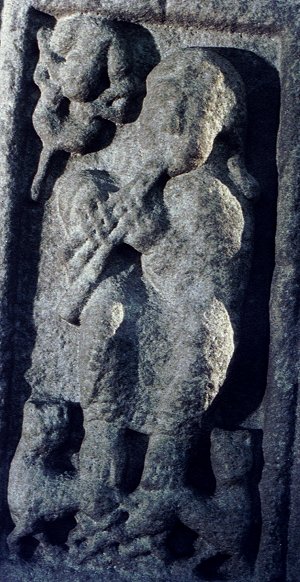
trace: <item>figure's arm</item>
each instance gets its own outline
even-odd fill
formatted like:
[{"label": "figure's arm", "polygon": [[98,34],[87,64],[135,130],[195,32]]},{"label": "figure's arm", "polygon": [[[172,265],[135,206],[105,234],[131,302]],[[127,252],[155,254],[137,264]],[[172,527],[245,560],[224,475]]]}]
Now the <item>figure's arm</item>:
[{"label": "figure's arm", "polygon": [[138,80],[134,73],[133,67],[134,59],[132,54],[132,50],[127,40],[120,35],[116,35],[110,45],[108,53],[108,73],[112,90],[112,96],[115,91],[115,98],[127,97],[131,93],[137,91]]},{"label": "figure's arm", "polygon": [[114,194],[110,196],[109,203],[112,209],[113,215],[117,220],[130,220],[130,216],[136,219],[143,210],[145,204],[153,188],[160,183],[160,181],[166,182],[168,178],[166,168],[162,161],[158,159],[149,162],[144,166],[134,180]]},{"label": "figure's arm", "polygon": [[120,35],[115,35],[112,39],[108,48],[107,55],[107,73],[110,81],[110,85],[93,103],[95,114],[101,115],[106,119],[116,122],[122,123],[124,120],[124,113],[130,99],[135,99],[139,94],[143,92],[143,85],[140,79],[134,72],[132,51],[127,40]]},{"label": "figure's arm", "polygon": [[255,199],[259,198],[260,192],[259,184],[257,182],[254,177],[249,174],[246,168],[243,156],[239,155],[235,155],[228,159],[227,165],[229,170],[229,174],[233,181],[238,187],[246,198],[255,200]]},{"label": "figure's arm", "polygon": [[111,220],[111,217],[105,208],[103,202],[97,204],[97,200],[91,200],[92,197],[80,201],[80,206],[78,205],[77,211],[79,222],[78,224],[82,239],[81,243],[66,259],[66,266],[69,273],[70,280],[73,281],[80,276],[84,268],[101,246],[106,243],[106,239],[116,224],[116,220]]},{"label": "figure's arm", "polygon": [[37,34],[37,39],[39,51],[40,54],[38,63],[34,72],[34,81],[39,88],[43,91],[50,88],[59,87],[51,78],[51,70],[55,70],[59,67],[59,63],[56,62],[53,56],[53,54],[50,48],[50,40],[52,31],[46,28],[41,28]]},{"label": "figure's arm", "polygon": [[41,91],[41,95],[33,115],[33,123],[36,131],[43,143],[43,148],[40,155],[38,168],[32,184],[31,193],[32,200],[37,201],[50,165],[54,150],[51,138],[55,134],[54,127],[58,124],[54,122],[57,115],[57,111],[63,98],[60,87],[50,78],[49,70],[51,66],[52,56],[49,44],[52,31],[46,28],[42,28],[38,31],[37,38],[40,55],[34,74],[34,81]]},{"label": "figure's arm", "polygon": [[41,90],[48,85],[49,78],[48,59],[49,44],[49,39],[48,30],[42,27],[37,34],[37,40],[39,52],[39,60],[35,69],[33,77],[35,83]]},{"label": "figure's arm", "polygon": [[103,241],[101,245],[95,251],[92,257],[84,264],[79,276],[73,281],[65,294],[62,298],[58,307],[58,311],[61,317],[69,323],[78,325],[81,313],[91,294],[101,279],[102,274],[107,262],[108,257],[115,246],[123,241],[128,231],[132,226],[136,219],[136,212],[129,212],[127,207],[127,211],[122,210],[122,214],[117,224]]},{"label": "figure's arm", "polygon": [[142,218],[147,197],[153,188],[165,175],[165,169],[159,161],[153,161],[145,166],[142,171],[131,183],[111,196],[106,205],[108,217],[112,211],[112,217],[108,229],[102,238],[102,242],[95,251],[92,257],[88,260],[88,253],[82,252],[83,265],[79,275],[73,282],[62,299],[58,308],[60,316],[71,324],[78,324],[81,313],[91,294],[100,281],[109,256],[114,247],[122,242],[128,233],[133,230]]},{"label": "figure's arm", "polygon": [[84,266],[80,274],[71,285],[61,300],[58,307],[58,312],[62,319],[73,325],[78,325],[81,313],[91,294],[99,282],[106,264],[108,258],[115,245],[121,242],[124,237],[124,231],[117,227],[112,234],[95,252],[92,257]]},{"label": "figure's arm", "polygon": [[66,262],[66,268],[70,282],[73,283],[80,275],[85,266],[89,261],[92,257],[96,251],[98,247],[98,243],[93,240],[88,239],[78,247],[74,252],[73,248],[71,252],[67,250],[64,254],[65,264]]}]

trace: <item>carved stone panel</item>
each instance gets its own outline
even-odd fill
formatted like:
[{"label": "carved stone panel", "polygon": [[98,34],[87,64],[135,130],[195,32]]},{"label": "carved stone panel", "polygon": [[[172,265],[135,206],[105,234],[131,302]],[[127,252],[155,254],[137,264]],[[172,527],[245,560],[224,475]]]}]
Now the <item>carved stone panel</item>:
[{"label": "carved stone panel", "polygon": [[[243,2],[236,2],[236,29],[222,7],[212,7],[211,18],[189,1],[180,13],[180,2],[93,3],[26,1],[21,8],[8,0],[4,7],[2,34],[3,107],[2,170],[3,205],[2,336],[2,455],[3,575],[5,580],[52,580],[61,575],[67,580],[169,580],[294,581],[297,527],[297,467],[287,454],[296,433],[296,386],[297,344],[294,326],[297,302],[296,217],[293,207],[294,154],[286,160],[286,147],[296,147],[288,123],[278,135],[280,94],[292,111],[294,86],[285,85],[283,37],[291,18],[292,7],[287,3],[279,21],[266,4],[265,13],[243,12]],[[289,30],[289,54],[294,64],[293,29]]]}]

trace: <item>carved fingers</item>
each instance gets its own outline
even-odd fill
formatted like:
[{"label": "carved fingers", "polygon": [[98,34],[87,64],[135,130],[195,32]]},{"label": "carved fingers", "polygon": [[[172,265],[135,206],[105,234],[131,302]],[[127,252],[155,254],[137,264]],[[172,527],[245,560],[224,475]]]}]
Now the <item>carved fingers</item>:
[{"label": "carved fingers", "polygon": [[87,206],[83,206],[77,209],[78,216],[81,222],[80,226],[82,230],[87,236],[91,240],[95,240],[101,243],[107,236],[111,229],[110,227],[110,221],[108,215],[105,210],[100,204],[95,201]]},{"label": "carved fingers", "polygon": [[151,191],[154,185],[159,179],[163,171],[162,165],[153,163],[153,165],[147,165],[135,179],[116,193],[110,196],[108,203],[112,211],[114,217],[118,220],[123,219],[133,223],[141,219],[145,211],[145,206],[147,203],[147,198]]}]

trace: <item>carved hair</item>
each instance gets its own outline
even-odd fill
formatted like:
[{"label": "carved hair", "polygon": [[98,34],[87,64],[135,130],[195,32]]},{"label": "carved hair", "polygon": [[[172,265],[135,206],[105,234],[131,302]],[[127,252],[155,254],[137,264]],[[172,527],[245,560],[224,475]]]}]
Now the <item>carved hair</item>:
[{"label": "carved hair", "polygon": [[[245,94],[242,80],[232,65],[225,59],[209,50],[194,47],[183,49],[163,59],[150,74],[147,81],[148,90],[158,86],[162,83],[167,84],[170,92],[174,94],[182,120],[191,126],[195,127],[195,120],[205,115],[209,116],[211,130],[215,137],[221,132],[228,134],[231,145],[237,152],[242,151],[246,117]],[[165,99],[166,106],[168,106],[168,98]]]},{"label": "carved hair", "polygon": [[240,192],[248,198],[255,198],[258,194],[258,185],[245,168],[244,157],[244,137],[246,126],[246,113],[245,92],[243,82],[239,74],[227,60],[210,50],[194,47],[181,50],[167,57],[157,65],[149,75],[147,81],[147,98],[151,101],[148,113],[144,122],[147,126],[153,125],[151,115],[155,112],[155,108],[161,111],[170,124],[170,131],[179,137],[175,142],[175,150],[172,150],[172,176],[187,171],[198,166],[199,162],[205,163],[213,149],[216,138],[222,134],[226,137],[226,152],[230,177]]},{"label": "carved hair", "polygon": [[[60,55],[64,55],[65,56],[78,41],[79,37],[82,39],[89,39],[89,43],[85,43],[85,51],[90,47],[94,48],[93,43],[97,43],[100,49],[105,37],[105,32],[108,40],[111,36],[113,28],[110,22],[99,17],[91,15],[86,15],[78,14],[59,19],[54,29],[51,39],[51,48]],[[99,28],[101,26],[101,34]]]}]

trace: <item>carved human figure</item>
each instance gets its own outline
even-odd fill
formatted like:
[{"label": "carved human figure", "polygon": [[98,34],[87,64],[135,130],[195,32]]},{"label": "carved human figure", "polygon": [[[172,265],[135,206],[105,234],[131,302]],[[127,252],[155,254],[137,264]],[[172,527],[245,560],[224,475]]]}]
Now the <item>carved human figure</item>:
[{"label": "carved human figure", "polygon": [[149,75],[147,95],[140,124],[147,130],[142,135],[155,144],[156,158],[171,177],[164,190],[164,201],[169,222],[167,232],[152,245],[139,244],[141,232],[137,231],[137,238],[130,233],[126,240],[142,251],[142,266],[144,277],[155,290],[160,299],[168,346],[162,390],[157,405],[156,422],[151,433],[139,490],[134,494],[136,506],[127,524],[128,531],[137,534],[145,506],[150,508],[153,523],[166,505],[165,498],[173,499],[175,489],[184,492],[186,461],[195,430],[201,425],[201,418],[219,392],[225,380],[230,362],[238,342],[241,311],[251,261],[252,237],[253,233],[251,199],[257,195],[257,186],[245,169],[243,155],[243,136],[246,112],[242,84],[237,74],[229,64],[208,52],[189,49],[165,60]]},{"label": "carved human figure", "polygon": [[54,152],[60,150],[70,153],[75,152],[84,153],[91,149],[99,149],[108,143],[113,134],[113,124],[132,121],[139,111],[145,92],[145,80],[148,73],[157,61],[155,47],[145,51],[143,60],[133,40],[134,33],[139,40],[141,47],[150,42],[150,35],[136,25],[128,25],[124,34],[121,23],[109,21],[93,15],[78,15],[59,19],[53,30],[42,27],[37,34],[40,57],[33,79],[42,92],[33,115],[33,124],[43,144],[38,170],[32,186],[32,198],[37,199]]},{"label": "carved human figure", "polygon": [[[85,523],[87,536],[98,529],[98,535],[85,551],[95,553],[111,534],[99,535],[99,530],[108,528],[107,513],[112,522],[119,519],[122,506],[130,513],[123,533],[129,539],[146,533],[153,535],[167,528],[169,518],[184,501],[186,492],[185,473],[188,454],[195,432],[201,426],[202,418],[221,389],[238,341],[241,311],[251,260],[252,238],[252,201],[258,188],[244,166],[243,140],[246,112],[242,81],[228,61],[209,51],[192,48],[178,51],[162,61],[147,77],[147,93],[139,120],[139,142],[143,163],[138,173],[127,186],[119,189],[118,183],[92,173],[80,174],[80,195],[74,198],[64,179],[58,189],[60,212],[67,230],[71,231],[84,206],[86,210],[78,250],[67,260],[78,269],[60,306],[60,314],[71,323],[79,323],[79,362],[86,435],[81,451],[81,469],[83,484],[89,482],[89,489],[82,497],[81,524]],[[125,428],[148,433],[150,439],[141,480],[136,491],[124,499],[119,489],[123,467],[126,462]],[[74,214],[72,222],[68,217],[68,203]],[[146,366],[152,381],[145,382]],[[149,516],[145,526],[145,513]]]},{"label": "carved human figure", "polygon": [[[45,180],[52,169],[50,163],[56,151],[71,153],[82,153],[103,148],[112,136],[116,125],[133,121],[139,113],[145,93],[146,76],[159,59],[151,34],[139,25],[127,23],[125,27],[120,23],[108,21],[97,16],[82,14],[59,19],[53,29],[40,28],[37,38],[40,55],[34,75],[34,80],[41,93],[33,115],[33,125],[42,142],[43,148],[41,152],[38,169],[31,188],[31,196],[35,201],[41,196]],[[35,406],[34,393],[25,406],[22,436],[11,467],[9,504],[15,521],[15,528],[10,537],[10,544],[18,546],[19,538],[39,532],[42,521],[64,513],[72,497],[73,511],[77,507],[73,497],[73,485],[76,481],[76,475],[55,475],[55,471],[46,471],[48,452],[60,444],[64,448],[64,441],[68,423],[68,404],[62,399],[61,403],[48,402],[48,406]],[[73,254],[69,264],[70,281],[74,281],[80,272],[80,267],[105,239],[105,230],[99,222],[99,233],[90,227],[81,197],[80,183],[75,198],[76,209],[82,210],[81,219],[76,232],[76,221],[66,254]],[[18,495],[21,481],[19,467],[28,469],[28,463],[32,465],[22,495]],[[105,192],[116,188],[112,181],[99,177],[97,189],[101,191],[100,180]],[[60,209],[66,223],[74,218],[71,206],[63,210],[63,202]],[[52,492],[59,484],[63,493],[58,495],[57,503],[51,503]],[[88,193],[86,200],[90,212],[90,201],[95,207],[95,188]],[[31,420],[35,413],[37,421],[36,433],[29,430]],[[37,492],[36,483],[43,484]],[[81,224],[86,238],[82,237]],[[33,506],[35,498],[38,508]]]}]

